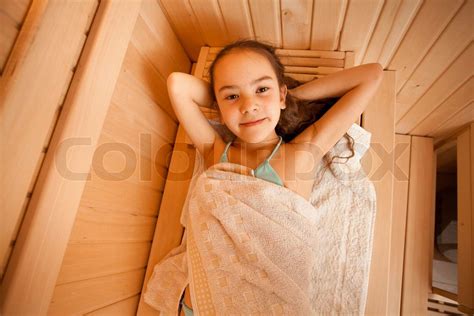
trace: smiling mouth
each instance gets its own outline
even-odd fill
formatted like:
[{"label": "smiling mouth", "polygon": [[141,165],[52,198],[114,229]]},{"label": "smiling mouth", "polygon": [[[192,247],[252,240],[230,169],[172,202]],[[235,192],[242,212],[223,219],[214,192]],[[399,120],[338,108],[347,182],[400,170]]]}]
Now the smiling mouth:
[{"label": "smiling mouth", "polygon": [[245,123],[241,123],[241,125],[246,126],[252,126],[260,123],[264,121],[266,119],[264,118],[256,121]]}]

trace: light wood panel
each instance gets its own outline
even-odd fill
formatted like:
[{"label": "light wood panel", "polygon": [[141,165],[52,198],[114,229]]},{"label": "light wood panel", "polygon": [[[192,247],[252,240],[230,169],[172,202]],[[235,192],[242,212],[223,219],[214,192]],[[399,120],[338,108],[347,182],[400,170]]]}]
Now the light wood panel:
[{"label": "light wood panel", "polygon": [[250,12],[249,6],[249,2],[246,0],[219,0],[218,2],[221,12],[226,28],[227,32],[228,40],[231,41],[237,40],[241,38],[254,38],[254,33],[252,19]]},{"label": "light wood panel", "polygon": [[411,137],[408,135],[395,135],[394,159],[394,176],[393,199],[392,227],[390,237],[390,258],[388,294],[388,302],[387,315],[400,315],[403,270],[405,243],[405,239],[407,212],[408,191],[410,178],[410,169],[409,171],[410,161]]},{"label": "light wood panel", "polygon": [[362,127],[371,133],[371,144],[366,154],[361,160],[361,164],[365,172],[375,187],[377,198],[377,211],[374,225],[372,259],[370,269],[368,294],[365,313],[371,315],[388,315],[389,284],[390,270],[390,250],[392,222],[392,208],[394,177],[394,158],[393,151],[395,139],[394,121],[395,99],[395,72],[387,71],[379,88],[362,115]]},{"label": "light wood panel", "polygon": [[310,50],[337,50],[339,42],[339,38],[342,27],[347,6],[347,0],[336,0],[332,1],[320,0],[314,0],[313,7],[313,11]]},{"label": "light wood panel", "polygon": [[401,90],[413,72],[451,20],[463,3],[463,0],[444,1],[442,0],[433,0],[429,1],[424,1],[408,31],[401,42],[396,53],[388,65],[388,69],[397,70],[397,92]]},{"label": "light wood panel", "polygon": [[229,41],[226,26],[220,11],[219,5],[217,0],[199,1],[201,0],[189,0],[191,7],[199,22],[199,27],[203,36],[205,44],[211,45],[215,45],[220,46]]},{"label": "light wood panel", "polygon": [[[135,212],[119,212],[112,206],[108,209],[90,206],[86,206],[86,201],[82,201],[78,211],[75,222],[69,241],[70,245],[77,243],[124,242],[128,242],[147,241],[152,240],[156,221],[155,216],[146,216],[140,215]],[[157,199],[162,198],[159,195]]]},{"label": "light wood panel", "polygon": [[93,316],[113,316],[117,315],[126,316],[135,316],[139,301],[141,295],[136,295],[126,299],[110,305],[86,314],[84,315]]},{"label": "light wood panel", "polygon": [[[467,1],[459,10],[419,64],[416,69],[411,75],[397,95],[397,130],[401,131],[405,133],[412,128],[426,116],[430,112],[429,110],[421,113],[413,113],[407,114],[408,110],[412,110],[417,102],[429,89],[431,93],[433,83],[446,75],[447,70],[453,62],[457,62],[461,58],[460,56],[472,42],[473,36],[457,36],[472,27],[472,18],[474,11],[474,1]],[[474,74],[474,64],[472,61],[474,55],[471,55],[470,71],[465,69],[458,72],[458,76],[462,81],[466,78],[466,74],[470,75]],[[443,95],[448,96],[454,88],[458,86],[460,82],[453,82],[448,84],[452,89]]]},{"label": "light wood panel", "polygon": [[474,100],[474,77],[472,76],[460,85],[460,87],[451,94],[444,100],[423,120],[411,131],[412,134],[423,135],[429,134],[438,129],[442,125],[444,121],[448,120],[453,117],[466,106]]},{"label": "light wood panel", "polygon": [[405,251],[403,277],[401,315],[420,315],[426,313],[428,300],[428,295],[431,291],[431,278],[432,250],[433,246],[432,239],[434,235],[434,212],[435,190],[436,164],[436,156],[433,149],[433,138],[411,136],[411,143],[410,170],[410,182],[408,196],[408,205],[405,244]]},{"label": "light wood panel", "polygon": [[[0,75],[2,75],[7,60],[12,51],[16,41],[17,40],[22,27],[26,21],[25,20],[27,13],[33,1],[31,0],[22,0],[14,1],[2,0],[0,3],[0,25],[2,26],[0,32]],[[35,5],[36,7],[39,1],[35,1]],[[40,6],[44,7],[44,2]]]},{"label": "light wood panel", "polygon": [[[452,117],[446,121],[437,129],[431,134],[439,139],[444,139],[448,137],[452,136],[464,129],[467,125],[474,121],[474,102],[471,102],[465,106]],[[442,142],[440,140],[437,144]]]},{"label": "light wood panel", "polygon": [[[84,34],[90,26],[90,17],[95,13],[97,2],[92,2],[61,4],[53,0],[47,4],[43,3],[35,3],[30,12],[33,16],[27,18],[0,82],[1,136],[2,149],[1,176],[2,185],[1,196],[3,213],[0,232],[0,275],[2,275],[6,267],[11,246],[16,239],[20,224],[25,215],[27,204],[27,196],[36,182],[38,173],[45,157],[44,153],[59,114],[58,108],[63,101],[72,77],[72,69],[77,63],[78,51],[82,51]],[[58,23],[72,26],[65,28],[55,27]],[[68,38],[67,45],[64,45],[64,38]]]},{"label": "light wood panel", "polygon": [[80,243],[70,244],[65,253],[61,269],[56,283],[56,287],[67,283],[91,279],[104,276],[121,273],[146,267],[151,242],[129,243],[121,243]]},{"label": "light wood panel", "polygon": [[107,306],[109,306],[114,303],[121,304],[122,301],[128,298],[135,297],[140,291],[145,269],[139,269],[133,271],[75,282],[64,284],[56,287],[54,293],[51,303],[48,310],[48,315],[61,315],[84,314],[89,313]]},{"label": "light wood panel", "polygon": [[[94,280],[116,277],[115,283],[110,283],[112,287],[119,287],[121,278],[130,272],[145,268],[149,259],[151,242],[154,234],[158,210],[163,194],[166,179],[172,177],[168,169],[177,129],[175,118],[167,97],[166,80],[172,71],[189,71],[190,62],[156,1],[143,0],[133,30],[97,146],[89,175],[90,179],[84,190],[76,220],[57,281],[55,294],[50,309],[53,313],[109,313],[117,310],[122,306],[130,311],[138,305],[136,299],[124,300],[124,296],[103,296],[79,307],[79,301],[87,298],[82,291],[82,282],[90,281],[89,287],[90,291],[99,291],[101,286]],[[70,300],[68,291],[63,290],[68,283],[77,293],[76,300],[69,307],[64,304]],[[141,285],[145,274],[135,274],[140,279],[133,281]],[[127,294],[135,297],[138,292],[134,284],[134,291]]]},{"label": "light wood panel", "polygon": [[366,63],[379,62],[385,69],[387,66],[389,61],[395,53],[403,37],[406,33],[417,13],[422,3],[422,0],[393,0],[389,1],[386,1],[383,7],[373,34],[371,38],[363,59],[361,63]]},{"label": "light wood panel", "polygon": [[[255,39],[269,43],[277,47],[282,47],[281,15],[280,0],[267,0],[263,1],[257,0],[249,0],[251,14],[254,27]],[[224,44],[212,44],[208,46],[223,46]]]},{"label": "light wood panel", "polygon": [[282,42],[282,46],[288,49],[299,49],[301,50],[310,48],[311,30],[311,25],[313,9],[313,0],[281,0],[281,12]]},{"label": "light wood panel", "polygon": [[344,25],[339,44],[338,50],[343,51],[353,51],[355,54],[355,65],[359,65],[365,53],[368,44],[384,2],[380,1],[353,0],[349,1],[345,17]]},{"label": "light wood panel", "polygon": [[474,313],[474,230],[474,123],[471,123],[457,138],[457,170],[458,228],[458,300],[461,310],[467,313]]},{"label": "light wood panel", "polygon": [[198,20],[194,13],[189,1],[163,0],[159,0],[160,4],[172,27],[191,60],[196,61],[198,57],[200,49],[202,46],[206,45],[202,32],[200,29]]},{"label": "light wood panel", "polygon": [[[45,314],[48,309],[67,244],[67,238],[71,231],[86,180],[83,175],[88,175],[93,156],[93,150],[97,143],[118,76],[122,62],[140,6],[140,2],[102,2],[95,17],[100,23],[94,24],[85,47],[77,73],[69,92],[48,152],[35,189],[2,285],[3,314]],[[70,30],[84,31],[87,20],[93,17],[94,2],[76,2],[50,1],[44,20],[44,37],[37,35],[38,45],[46,47],[45,53],[57,46],[51,44],[51,40],[56,39],[63,49],[70,49],[69,45],[64,45],[65,36],[60,34],[69,28],[57,28],[59,21],[64,18],[64,25],[71,25]],[[51,80],[53,87],[57,84],[59,75],[51,72],[54,68],[46,68],[45,80]],[[51,88],[43,86],[44,95],[52,94]],[[57,64],[61,59],[44,58],[40,61],[49,60]],[[71,63],[70,59],[65,59],[68,64],[65,69],[69,70]],[[31,87],[23,88],[20,92],[31,91]],[[30,77],[18,72],[19,78]],[[43,83],[37,75],[34,82]],[[34,102],[34,94],[27,94]],[[29,112],[29,120],[35,117]],[[42,69],[39,65],[35,71]],[[23,105],[14,103],[16,107]],[[45,109],[39,107],[42,113]]]},{"label": "light wood panel", "polygon": [[[167,179],[165,190],[160,208],[157,224],[148,263],[146,274],[144,279],[142,293],[146,290],[147,283],[152,274],[154,266],[159,262],[174,248],[178,246],[181,242],[184,231],[184,227],[180,224],[181,213],[187,193],[190,181],[193,175],[195,156],[196,152],[186,139],[184,128],[180,125],[178,132],[170,166],[170,175]],[[139,305],[137,315],[155,315],[159,313],[149,305],[145,303],[142,295]]]},{"label": "light wood panel", "polygon": [[[404,133],[408,133],[443,101],[459,87],[469,78],[474,74],[473,68],[474,64],[474,46],[472,42],[454,61],[444,72],[431,86],[429,90],[412,106],[408,110],[403,103],[397,105],[397,132]],[[472,71],[465,71],[469,69]]]}]

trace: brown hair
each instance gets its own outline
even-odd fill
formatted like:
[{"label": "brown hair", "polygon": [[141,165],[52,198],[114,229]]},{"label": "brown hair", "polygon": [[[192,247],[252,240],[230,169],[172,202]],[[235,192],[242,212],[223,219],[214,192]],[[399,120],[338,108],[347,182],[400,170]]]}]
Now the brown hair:
[{"label": "brown hair", "polygon": [[[330,98],[315,100],[305,100],[299,99],[287,93],[285,102],[287,107],[281,110],[280,118],[275,128],[275,132],[286,142],[290,141],[299,134],[307,127],[312,124],[324,115],[334,103],[335,104],[340,98]],[[227,45],[219,51],[209,68],[210,85],[209,86],[211,96],[213,100],[212,108],[219,111],[214,90],[214,71],[216,63],[231,52],[237,50],[246,50],[255,52],[267,58],[273,68],[280,87],[286,85],[288,89],[293,89],[303,83],[284,74],[284,67],[277,55],[274,47],[260,41],[246,39],[242,39]],[[330,164],[334,158],[345,158],[347,160],[354,156],[354,139],[345,132],[344,136],[349,142],[349,147],[352,153],[351,156],[346,157],[334,156],[329,163]]]}]

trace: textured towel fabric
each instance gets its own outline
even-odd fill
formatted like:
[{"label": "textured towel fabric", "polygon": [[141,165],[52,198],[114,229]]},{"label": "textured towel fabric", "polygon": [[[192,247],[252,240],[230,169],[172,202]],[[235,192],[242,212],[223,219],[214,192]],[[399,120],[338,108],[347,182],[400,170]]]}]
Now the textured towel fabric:
[{"label": "textured towel fabric", "polygon": [[309,201],[288,189],[251,176],[247,167],[229,163],[219,163],[204,171],[202,157],[197,153],[194,174],[181,216],[181,223],[186,228],[182,244],[173,250],[155,267],[144,295],[145,301],[165,315],[177,315],[180,297],[187,284],[191,286],[193,311],[197,314],[247,314],[258,313],[315,315],[320,314],[363,314],[366,303],[376,205],[375,189],[361,167],[360,160],[370,145],[370,133],[354,123],[347,133],[354,138],[356,155],[348,160],[336,158],[331,166],[324,165],[335,156],[349,156],[350,151],[346,144],[347,140],[343,138],[328,152],[316,171],[316,180]]}]

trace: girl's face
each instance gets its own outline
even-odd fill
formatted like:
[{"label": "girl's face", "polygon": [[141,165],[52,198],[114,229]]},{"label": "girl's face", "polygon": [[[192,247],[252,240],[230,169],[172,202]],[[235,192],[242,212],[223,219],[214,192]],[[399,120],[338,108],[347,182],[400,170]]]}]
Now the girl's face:
[{"label": "girl's face", "polygon": [[[286,85],[280,88],[274,71],[269,61],[260,54],[250,51],[240,50],[225,56],[216,64],[214,74],[214,91],[223,121],[228,128],[238,137],[242,140],[249,143],[257,143],[276,138],[275,128],[280,118],[281,109],[285,109]],[[254,125],[243,124],[252,121],[263,120],[259,123]]]}]

